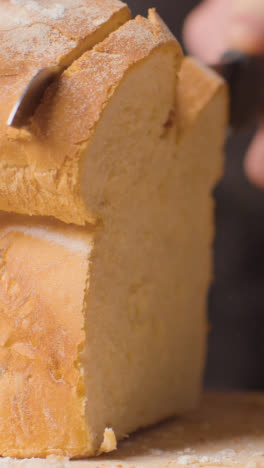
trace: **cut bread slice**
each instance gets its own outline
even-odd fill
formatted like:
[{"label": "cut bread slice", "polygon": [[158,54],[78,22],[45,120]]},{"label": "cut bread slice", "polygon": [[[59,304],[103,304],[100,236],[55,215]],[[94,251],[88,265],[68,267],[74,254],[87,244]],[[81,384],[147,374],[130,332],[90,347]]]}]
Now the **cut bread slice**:
[{"label": "cut bread slice", "polygon": [[[121,192],[143,176],[143,165],[146,169],[151,163],[153,146],[166,137],[166,129],[175,111],[176,78],[182,59],[181,48],[155,11],[150,11],[149,20],[140,17],[128,22],[92,50],[86,53],[69,68],[58,81],[51,86],[33,119],[29,132],[10,129],[2,123],[0,141],[0,209],[26,214],[53,216],[65,222],[79,224],[99,222],[106,215],[105,210],[107,206],[110,213],[119,183]],[[2,114],[6,112],[8,107],[5,102]]]},{"label": "cut bread slice", "polygon": [[[144,139],[145,120],[130,120],[133,102],[127,95],[126,83],[119,91],[96,131],[90,152],[92,157],[86,170],[94,176],[93,193],[89,178],[85,197],[93,201],[94,209],[106,213],[102,223],[84,228],[41,218],[1,214],[0,223],[1,272],[0,277],[0,351],[1,376],[0,397],[0,454],[5,456],[26,457],[56,454],[72,457],[81,457],[115,449],[117,441],[137,429],[193,408],[197,403],[200,393],[207,338],[206,296],[211,273],[211,247],[213,236],[213,204],[211,192],[220,175],[223,161],[222,151],[227,113],[226,89],[222,80],[187,58],[183,64],[178,87],[178,122],[185,122],[184,129],[172,120],[164,129],[161,125],[166,111],[158,126],[164,133],[155,138],[157,129],[153,128],[153,145],[148,144],[147,161],[139,150],[139,142],[132,136],[133,130]],[[146,94],[149,82],[144,69],[136,66],[130,82],[142,90],[137,81],[146,79]],[[117,153],[118,136],[126,127],[128,141],[122,139],[126,152]],[[104,124],[110,120],[107,112],[117,117],[110,129]],[[154,124],[164,109],[153,109]],[[154,70],[158,69],[155,52],[152,57]],[[195,111],[187,104],[191,98]],[[115,151],[116,160],[110,159]],[[122,124],[119,114],[124,115]]]}]

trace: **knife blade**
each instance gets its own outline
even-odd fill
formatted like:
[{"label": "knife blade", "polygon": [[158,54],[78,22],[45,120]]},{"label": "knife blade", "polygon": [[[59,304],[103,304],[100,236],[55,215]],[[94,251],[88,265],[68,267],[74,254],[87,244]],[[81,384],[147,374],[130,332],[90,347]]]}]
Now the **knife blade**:
[{"label": "knife blade", "polygon": [[16,128],[20,128],[25,127],[29,123],[30,119],[34,114],[46,90],[53,81],[63,72],[63,68],[58,66],[50,66],[52,67],[47,67],[40,70],[36,73],[27,85],[12,110],[7,122],[7,125]]}]

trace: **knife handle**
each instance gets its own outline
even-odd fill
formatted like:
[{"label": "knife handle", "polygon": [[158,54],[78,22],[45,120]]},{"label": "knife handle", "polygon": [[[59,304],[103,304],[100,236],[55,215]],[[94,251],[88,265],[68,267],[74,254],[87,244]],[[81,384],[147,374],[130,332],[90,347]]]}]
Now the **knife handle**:
[{"label": "knife handle", "polygon": [[230,22],[228,30],[227,43],[229,45],[230,51],[222,57],[219,71],[225,78],[229,86],[231,102],[231,127],[236,130],[247,127],[251,124],[255,123],[257,119],[264,116],[264,24],[264,0],[228,0],[231,9]]},{"label": "knife handle", "polygon": [[247,55],[242,52],[233,50],[225,54],[222,58],[221,63],[213,68],[224,77],[229,86],[231,110],[230,121],[230,125],[233,130],[239,130],[248,127],[252,124],[256,123],[256,120],[264,116],[264,55]]}]

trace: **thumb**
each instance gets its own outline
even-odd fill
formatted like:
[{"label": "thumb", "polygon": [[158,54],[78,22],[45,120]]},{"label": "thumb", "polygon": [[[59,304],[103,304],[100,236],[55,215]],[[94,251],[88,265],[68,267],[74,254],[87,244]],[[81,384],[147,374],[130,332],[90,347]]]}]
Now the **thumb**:
[{"label": "thumb", "polygon": [[232,0],[231,3],[232,11],[229,31],[227,39],[231,47],[232,48],[241,50],[250,53],[260,53],[264,51],[264,0]]},{"label": "thumb", "polygon": [[213,63],[218,62],[222,54],[229,49],[226,39],[230,25],[231,13],[230,2],[231,0],[204,0],[188,15],[185,21],[183,29],[183,37],[185,45],[189,53],[196,56],[206,63]]}]

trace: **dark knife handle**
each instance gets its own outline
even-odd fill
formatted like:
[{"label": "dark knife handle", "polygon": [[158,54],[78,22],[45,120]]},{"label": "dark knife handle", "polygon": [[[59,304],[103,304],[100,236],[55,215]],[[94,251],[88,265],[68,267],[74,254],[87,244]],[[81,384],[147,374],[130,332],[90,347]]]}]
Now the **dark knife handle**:
[{"label": "dark knife handle", "polygon": [[259,117],[264,116],[264,56],[259,56],[255,55],[249,56],[237,51],[230,51],[223,56],[221,63],[213,67],[216,71],[222,75],[229,85],[231,104],[230,126],[234,130],[239,130],[254,124]]}]

